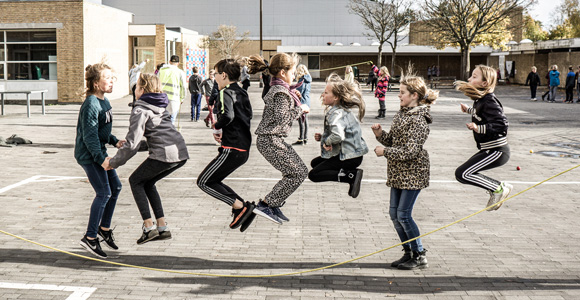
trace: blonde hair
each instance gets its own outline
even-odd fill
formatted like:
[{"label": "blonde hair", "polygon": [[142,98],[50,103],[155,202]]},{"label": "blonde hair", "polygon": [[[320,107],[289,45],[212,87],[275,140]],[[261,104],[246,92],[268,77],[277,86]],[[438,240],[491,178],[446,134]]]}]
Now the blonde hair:
[{"label": "blonde hair", "polygon": [[277,53],[271,58],[269,66],[260,55],[250,55],[247,65],[249,74],[254,74],[265,71],[271,75],[276,76],[279,72],[283,70],[287,71],[298,64],[298,57],[296,53],[294,53],[291,55],[284,53]]},{"label": "blonde hair", "polygon": [[137,81],[138,85],[142,88],[143,88],[143,92],[144,94],[151,93],[162,93],[162,86],[159,77],[153,74],[141,73]]},{"label": "blonde hair", "polygon": [[382,66],[380,69],[379,74],[381,74],[380,76],[384,77],[385,76],[391,77],[390,76],[390,74],[387,67],[386,66]]},{"label": "blonde hair", "polygon": [[435,90],[432,90],[427,87],[423,78],[415,75],[403,75],[400,81],[400,85],[405,85],[410,94],[418,93],[419,105],[430,105],[435,104],[439,94],[439,91]]},{"label": "blonde hair", "polygon": [[310,74],[307,68],[304,64],[301,64],[297,66],[296,71],[296,78],[299,79],[304,76],[308,74],[309,76]]},{"label": "blonde hair", "polygon": [[97,89],[95,85],[100,81],[102,71],[107,69],[112,71],[111,67],[104,63],[96,63],[98,64],[88,65],[85,69],[85,74],[86,88],[83,95],[92,95],[96,93]]},{"label": "blonde hair", "polygon": [[359,107],[358,108],[359,114],[359,121],[363,122],[362,121],[365,114],[365,104],[364,99],[360,90],[359,84],[354,82],[350,82],[342,79],[339,75],[333,72],[326,80],[327,85],[330,85],[332,94],[338,98],[338,105],[349,109],[355,106]]},{"label": "blonde hair", "polygon": [[479,69],[482,74],[482,80],[488,83],[487,87],[476,87],[469,83],[464,81],[455,81],[456,89],[462,92],[473,100],[479,99],[486,95],[486,94],[493,93],[496,85],[497,85],[497,71],[491,67],[484,65],[477,65],[474,69]]},{"label": "blonde hair", "polygon": [[554,70],[558,70],[558,66],[557,65],[553,65],[551,69]]},{"label": "blonde hair", "polygon": [[531,70],[532,69],[533,70],[537,70],[537,67],[536,66],[532,66]]}]

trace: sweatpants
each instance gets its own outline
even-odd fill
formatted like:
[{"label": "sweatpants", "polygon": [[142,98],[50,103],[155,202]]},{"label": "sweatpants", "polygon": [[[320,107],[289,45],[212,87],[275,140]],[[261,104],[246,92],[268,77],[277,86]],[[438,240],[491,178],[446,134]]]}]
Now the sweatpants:
[{"label": "sweatpants", "polygon": [[197,184],[199,188],[209,195],[217,199],[222,201],[232,207],[236,199],[244,201],[239,195],[228,186],[222,182],[223,180],[241,166],[247,162],[249,155],[249,151],[240,151],[235,149],[219,147],[218,151],[219,153],[217,157],[213,159],[199,175],[197,180]]},{"label": "sweatpants", "polygon": [[306,178],[308,174],[308,168],[296,152],[289,144],[285,143],[282,137],[273,135],[258,135],[256,141],[258,150],[269,163],[275,168],[283,174],[282,179],[276,183],[271,192],[267,194],[264,200],[271,207],[280,207],[284,204],[286,199],[299,187]]},{"label": "sweatpants", "polygon": [[149,206],[153,209],[153,213],[157,219],[164,217],[163,209],[160,196],[155,185],[158,181],[169,175],[184,165],[187,160],[170,163],[147,158],[129,177],[129,181],[134,198],[143,220],[150,219],[151,217]]},{"label": "sweatpants", "polygon": [[500,181],[494,179],[479,173],[481,171],[492,169],[503,165],[508,162],[510,154],[510,150],[508,145],[503,146],[487,150],[482,150],[475,154],[467,161],[456,169],[455,175],[457,180],[461,183],[466,184],[473,185],[489,191],[494,191],[498,189],[500,185]]}]

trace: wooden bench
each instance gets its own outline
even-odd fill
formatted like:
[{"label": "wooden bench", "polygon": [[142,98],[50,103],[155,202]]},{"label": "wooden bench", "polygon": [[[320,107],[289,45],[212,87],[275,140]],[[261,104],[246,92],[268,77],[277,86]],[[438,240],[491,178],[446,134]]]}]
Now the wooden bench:
[{"label": "wooden bench", "polygon": [[27,117],[30,118],[30,95],[34,93],[40,93],[41,95],[42,107],[42,114],[45,115],[45,93],[49,92],[47,91],[49,90],[33,90],[31,91],[0,91],[1,105],[1,115],[5,114],[4,108],[5,104],[5,99],[4,95],[7,94],[24,94],[26,95],[27,107]]},{"label": "wooden bench", "polygon": [[430,81],[430,87],[431,89],[435,88],[439,85],[440,86],[444,86],[449,88],[453,88],[454,87],[454,83],[457,79],[453,76],[441,76],[439,77],[432,77]]}]

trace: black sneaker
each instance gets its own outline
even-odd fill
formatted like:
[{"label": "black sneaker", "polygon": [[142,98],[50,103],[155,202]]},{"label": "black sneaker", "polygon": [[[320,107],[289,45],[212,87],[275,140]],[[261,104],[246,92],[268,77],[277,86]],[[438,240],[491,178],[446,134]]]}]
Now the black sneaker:
[{"label": "black sneaker", "polygon": [[279,225],[283,224],[282,223],[278,216],[275,215],[270,207],[263,201],[259,201],[258,205],[255,207],[254,212],[255,214],[265,218],[270,221],[275,223]]},{"label": "black sneaker", "polygon": [[289,218],[284,215],[281,210],[280,207],[271,207],[272,212],[281,220],[285,222],[291,221],[289,219]]},{"label": "black sneaker", "polygon": [[155,240],[162,240],[171,239],[172,237],[172,235],[170,231],[168,230],[164,230],[166,231],[158,231],[159,234]]},{"label": "black sneaker", "polygon": [[98,236],[100,236],[105,243],[109,248],[114,250],[118,250],[118,246],[115,244],[114,240],[113,229],[110,229],[107,231],[102,230],[101,227],[99,227],[98,232]]},{"label": "black sneaker", "polygon": [[100,245],[98,238],[97,238],[93,240],[88,239],[86,235],[81,239],[80,244],[84,249],[96,256],[100,258],[107,258],[107,254],[103,251]]},{"label": "black sneaker", "polygon": [[355,171],[351,172],[348,173],[349,180],[352,180],[352,183],[348,183],[350,184],[349,192],[348,195],[354,198],[358,197],[358,196],[360,192],[360,188],[362,180],[363,174],[363,170],[361,169],[356,169]]},{"label": "black sneaker", "polygon": [[[240,228],[240,231],[243,232],[250,226],[254,219],[255,219],[256,215],[253,211],[248,217],[242,224]],[[256,203],[252,202],[253,205],[256,205],[254,204]]]},{"label": "black sneaker", "polygon": [[231,229],[235,229],[242,225],[247,218],[251,215],[255,207],[255,205],[254,204],[247,201],[243,201],[243,207],[239,209],[233,209],[232,207],[232,213],[233,219],[229,226]]},{"label": "black sneaker", "polygon": [[159,233],[157,229],[155,228],[151,230],[146,232],[147,231],[143,231],[141,238],[139,238],[136,243],[140,245],[152,240],[156,239],[159,235]]},{"label": "black sneaker", "polygon": [[299,139],[300,140],[295,141],[297,142],[292,143],[292,145],[303,145],[304,143],[304,141]]}]

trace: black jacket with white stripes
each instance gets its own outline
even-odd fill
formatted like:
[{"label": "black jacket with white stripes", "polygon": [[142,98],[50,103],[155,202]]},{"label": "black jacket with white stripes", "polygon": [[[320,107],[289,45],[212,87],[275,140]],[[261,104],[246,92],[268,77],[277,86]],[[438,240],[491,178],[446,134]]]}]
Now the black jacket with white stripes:
[{"label": "black jacket with white stripes", "polygon": [[468,113],[472,115],[472,120],[478,127],[479,133],[473,132],[478,149],[485,150],[507,145],[507,133],[509,124],[503,110],[503,106],[493,93],[489,93],[479,99],[475,100],[473,107],[468,109]]}]

